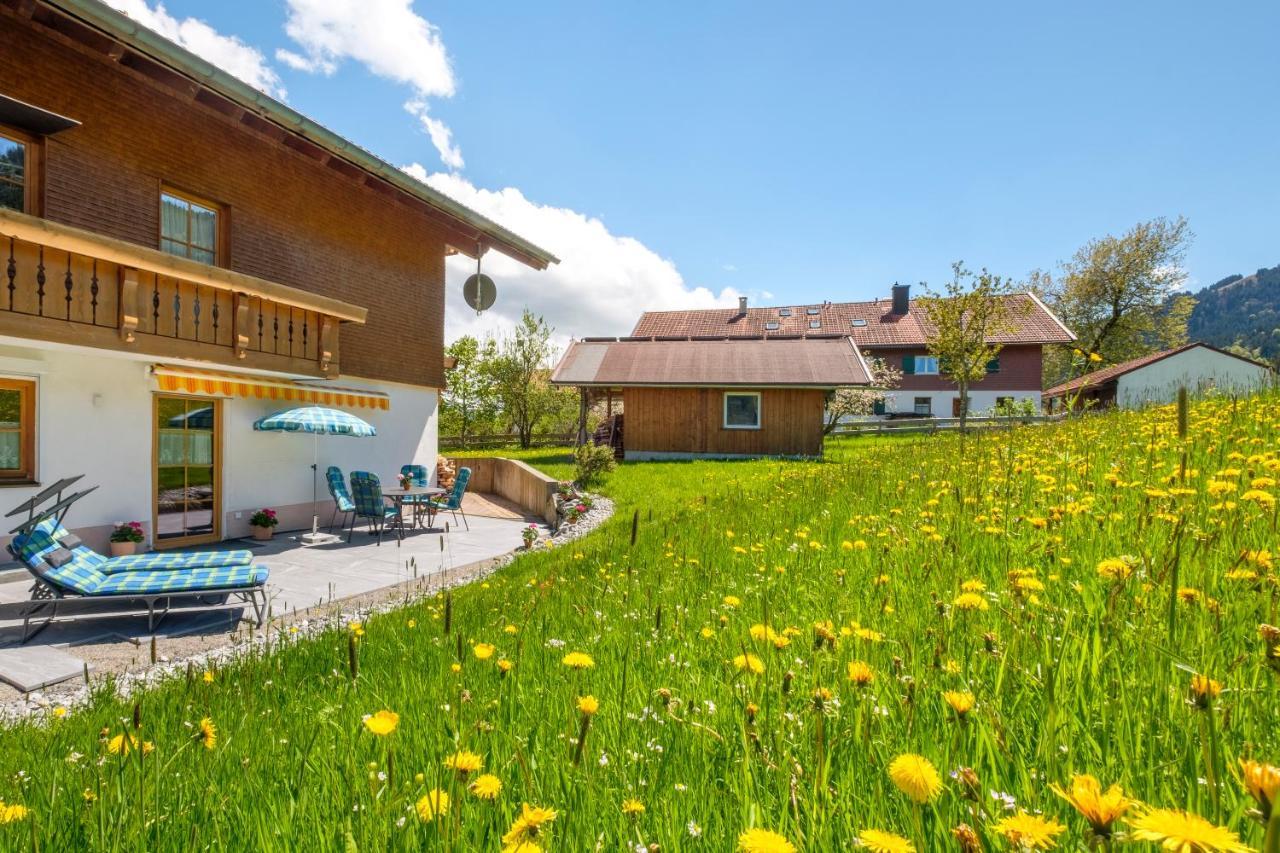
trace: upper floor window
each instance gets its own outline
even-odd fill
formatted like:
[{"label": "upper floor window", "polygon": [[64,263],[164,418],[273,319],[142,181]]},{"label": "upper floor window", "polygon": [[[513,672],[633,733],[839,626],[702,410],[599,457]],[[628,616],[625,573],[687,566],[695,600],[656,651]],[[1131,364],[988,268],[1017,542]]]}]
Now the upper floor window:
[{"label": "upper floor window", "polygon": [[935,375],[939,373],[939,363],[937,357],[925,355],[908,355],[903,358],[903,373],[909,375],[913,374],[920,375]]},{"label": "upper floor window", "polygon": [[208,264],[214,264],[217,260],[219,213],[217,207],[209,203],[197,200],[166,189],[161,192],[161,231],[160,248],[166,252]]},{"label": "upper floor window", "polygon": [[21,212],[32,212],[33,207],[32,164],[32,146],[29,140],[5,128],[0,128],[0,206]]}]

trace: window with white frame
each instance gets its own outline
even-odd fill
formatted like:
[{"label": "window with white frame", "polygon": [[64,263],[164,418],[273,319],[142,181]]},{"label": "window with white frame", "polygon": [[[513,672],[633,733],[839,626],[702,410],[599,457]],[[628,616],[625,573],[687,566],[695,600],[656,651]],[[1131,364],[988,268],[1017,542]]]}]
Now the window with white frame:
[{"label": "window with white frame", "polygon": [[932,415],[931,407],[932,397],[914,397],[914,414],[919,415]]},{"label": "window with white frame", "polygon": [[761,398],[759,392],[726,392],[724,396],[723,411],[723,425],[725,429],[761,429]]},{"label": "window with white frame", "polygon": [[914,357],[914,369],[913,373],[917,375],[935,375],[939,373],[938,357],[925,355],[925,356],[918,355]]}]

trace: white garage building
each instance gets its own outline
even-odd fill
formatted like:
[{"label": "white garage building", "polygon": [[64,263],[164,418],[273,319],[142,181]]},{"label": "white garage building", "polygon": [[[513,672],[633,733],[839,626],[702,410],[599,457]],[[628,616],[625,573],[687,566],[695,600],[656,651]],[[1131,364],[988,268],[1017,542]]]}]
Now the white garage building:
[{"label": "white garage building", "polygon": [[1044,391],[1044,398],[1050,411],[1060,410],[1078,395],[1078,407],[1092,402],[1096,407],[1115,406],[1129,408],[1174,401],[1179,387],[1184,386],[1193,394],[1216,390],[1223,393],[1252,393],[1275,382],[1276,372],[1269,366],[1206,344],[1193,342],[1179,347],[1155,353],[1091,372]]}]

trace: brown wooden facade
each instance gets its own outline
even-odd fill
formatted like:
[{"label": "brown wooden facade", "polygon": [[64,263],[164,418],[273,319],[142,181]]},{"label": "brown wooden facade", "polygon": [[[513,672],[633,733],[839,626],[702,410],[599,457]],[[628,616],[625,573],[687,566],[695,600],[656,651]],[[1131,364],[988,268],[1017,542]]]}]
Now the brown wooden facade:
[{"label": "brown wooden facade", "polygon": [[[822,452],[825,391],[821,389],[787,388],[736,388],[682,387],[662,388],[628,387],[621,392],[625,408],[624,448],[628,457],[647,454],[661,455],[734,456],[742,455],[819,456]],[[724,394],[730,392],[758,392],[760,396],[760,427],[756,429],[731,429],[723,426]]]},{"label": "brown wooden facade", "polygon": [[[0,224],[0,334],[319,376],[349,375],[434,388],[443,387],[445,256],[455,250],[479,251],[477,234],[463,222],[277,123],[267,110],[246,108],[203,79],[180,72],[47,0],[0,0],[0,94],[80,123],[46,136],[0,122],[0,135],[27,143],[27,208]],[[130,258],[127,246],[161,249],[161,194],[192,199],[217,212],[217,242],[210,267],[234,274],[211,282],[190,264],[173,266],[153,254]],[[22,214],[68,228],[42,241]],[[108,253],[97,252],[90,239],[66,240],[96,236],[116,242]],[[365,309],[359,321],[347,310],[325,310],[326,302]],[[313,295],[313,300],[271,292],[273,287]]]}]

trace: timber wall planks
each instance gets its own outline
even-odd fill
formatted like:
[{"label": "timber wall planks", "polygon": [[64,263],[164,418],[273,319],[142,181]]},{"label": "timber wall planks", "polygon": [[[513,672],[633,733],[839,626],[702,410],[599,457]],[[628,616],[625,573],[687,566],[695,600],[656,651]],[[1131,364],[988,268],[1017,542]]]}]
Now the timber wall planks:
[{"label": "timber wall planks", "polygon": [[822,432],[825,391],[812,389],[761,389],[761,430],[723,429],[723,388],[632,388],[625,390],[626,419],[624,433],[624,450],[637,452],[763,455],[820,455],[822,451]]}]

